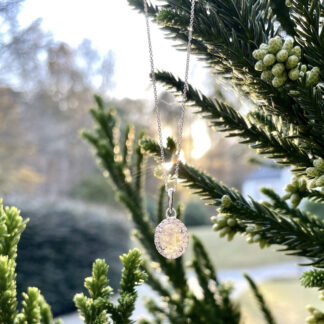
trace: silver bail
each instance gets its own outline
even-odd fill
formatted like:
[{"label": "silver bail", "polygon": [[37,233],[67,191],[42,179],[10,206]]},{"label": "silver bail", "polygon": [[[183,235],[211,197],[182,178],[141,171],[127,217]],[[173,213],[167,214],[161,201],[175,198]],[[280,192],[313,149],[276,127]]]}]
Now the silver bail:
[{"label": "silver bail", "polygon": [[174,189],[170,188],[169,190],[168,188],[169,205],[168,207],[170,211],[171,210],[173,209],[173,203]]}]

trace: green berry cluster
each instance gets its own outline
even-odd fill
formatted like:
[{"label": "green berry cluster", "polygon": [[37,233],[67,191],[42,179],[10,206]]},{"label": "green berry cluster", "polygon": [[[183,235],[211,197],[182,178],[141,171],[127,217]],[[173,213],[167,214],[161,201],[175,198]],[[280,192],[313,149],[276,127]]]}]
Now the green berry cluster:
[{"label": "green berry cluster", "polygon": [[307,190],[307,182],[305,178],[300,178],[294,177],[291,184],[289,184],[285,187],[285,191],[288,193],[282,197],[286,200],[290,198],[292,205],[292,207],[296,209],[305,195],[304,194]]},{"label": "green berry cluster", "polygon": [[246,241],[250,244],[254,243],[258,243],[260,248],[263,249],[264,247],[268,247],[269,245],[262,237],[258,232],[261,228],[260,226],[252,224],[249,224],[246,229],[247,237]]},{"label": "green berry cluster", "polygon": [[284,39],[279,36],[275,37],[270,39],[268,44],[262,43],[258,49],[254,50],[252,54],[257,61],[255,65],[255,70],[262,72],[261,75],[261,79],[267,82],[271,82],[273,86],[277,88],[285,84],[288,79],[294,81],[305,76],[306,74],[306,85],[308,86],[317,84],[319,80],[319,73],[320,71],[318,67],[313,67],[311,70],[307,71],[307,66],[300,63],[301,55],[301,46],[294,46],[294,42],[293,38],[289,36]]},{"label": "green berry cluster", "polygon": [[321,192],[324,193],[324,160],[321,158],[317,158],[313,163],[313,167],[310,167],[306,169],[306,173],[309,178],[311,179],[309,183],[309,187],[312,189],[317,187],[321,187]]},{"label": "green berry cluster", "polygon": [[232,204],[232,201],[230,197],[226,195],[224,195],[221,200],[221,206],[217,209],[218,215],[216,216],[212,216],[211,219],[214,225],[213,226],[213,230],[215,231],[219,231],[219,233],[220,237],[224,237],[227,236],[228,241],[231,241],[237,232],[237,221],[232,217],[233,216],[229,213],[225,211],[230,208]]},{"label": "green berry cluster", "polygon": [[[242,232],[245,226],[235,219],[229,211],[233,203],[231,199],[228,195],[224,195],[221,200],[221,206],[217,209],[218,215],[216,216],[212,216],[211,219],[213,223],[213,231],[219,231],[220,237],[225,237],[225,235],[230,242],[237,232]],[[249,224],[245,229],[245,233],[247,236],[247,242],[250,244],[254,243],[258,243],[261,249],[270,245],[264,240],[259,232],[260,232],[261,227],[251,224]]]},{"label": "green berry cluster", "polygon": [[314,307],[310,305],[309,304],[306,308],[310,314],[306,319],[307,324],[324,324],[324,313]]}]

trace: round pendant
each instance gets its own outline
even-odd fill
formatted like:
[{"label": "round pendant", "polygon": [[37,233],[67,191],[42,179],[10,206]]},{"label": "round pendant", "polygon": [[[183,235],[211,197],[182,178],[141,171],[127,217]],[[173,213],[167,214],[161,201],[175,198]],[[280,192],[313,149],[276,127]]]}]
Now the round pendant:
[{"label": "round pendant", "polygon": [[175,259],[181,256],[185,251],[187,247],[189,242],[189,238],[186,226],[178,219],[174,217],[169,217],[164,220],[157,226],[155,230],[154,241],[157,249],[160,254],[166,258],[171,259]]}]

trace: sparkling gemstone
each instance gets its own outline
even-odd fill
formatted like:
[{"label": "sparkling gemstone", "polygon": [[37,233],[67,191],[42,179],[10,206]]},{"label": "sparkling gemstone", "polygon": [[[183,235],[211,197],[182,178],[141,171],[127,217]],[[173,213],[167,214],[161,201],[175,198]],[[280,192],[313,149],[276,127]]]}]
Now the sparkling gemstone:
[{"label": "sparkling gemstone", "polygon": [[183,254],[186,249],[188,245],[188,233],[186,228],[184,224],[179,220],[173,217],[169,217],[161,222],[157,227],[155,231],[155,236],[154,241],[157,249],[160,254],[167,258],[172,259],[177,258]]}]

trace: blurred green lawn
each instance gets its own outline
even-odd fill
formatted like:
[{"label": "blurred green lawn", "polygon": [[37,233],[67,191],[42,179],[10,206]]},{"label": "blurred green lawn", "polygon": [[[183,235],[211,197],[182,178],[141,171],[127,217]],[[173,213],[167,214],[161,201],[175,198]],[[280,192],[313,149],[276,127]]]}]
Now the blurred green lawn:
[{"label": "blurred green lawn", "polygon": [[[309,304],[323,310],[323,302],[320,301],[318,297],[318,292],[314,289],[308,289],[301,287],[297,279],[285,279],[281,280],[273,280],[260,284],[259,287],[263,294],[269,307],[273,314],[277,324],[305,324],[305,319],[309,314],[305,307]],[[256,301],[251,292],[247,290],[238,298],[238,301],[241,306],[243,317],[243,322],[249,324],[260,324],[265,323],[262,314],[258,308]]]}]

